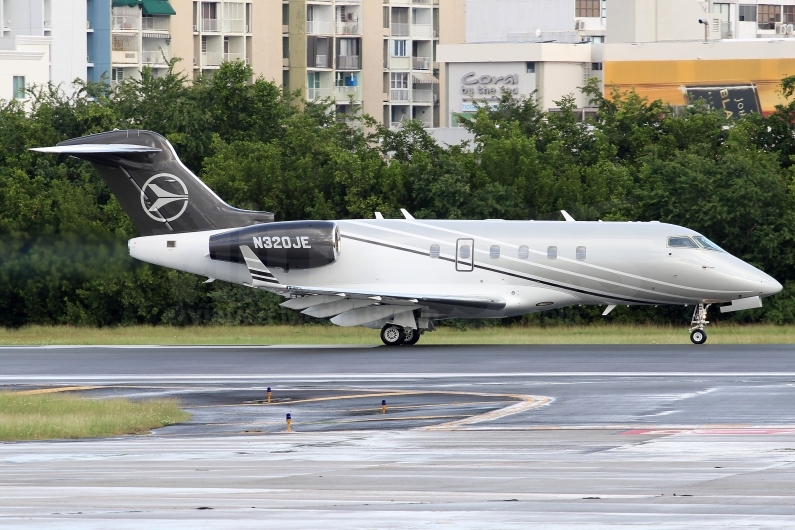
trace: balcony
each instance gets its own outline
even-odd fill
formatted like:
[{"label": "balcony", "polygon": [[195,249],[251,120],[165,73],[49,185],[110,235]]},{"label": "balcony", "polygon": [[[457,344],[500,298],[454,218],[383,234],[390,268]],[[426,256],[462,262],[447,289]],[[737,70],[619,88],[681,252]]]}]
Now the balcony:
[{"label": "balcony", "polygon": [[[315,60],[314,67],[317,68],[329,68],[329,66],[328,55],[317,55],[315,56]],[[314,66],[310,65],[309,65],[310,68]]]},{"label": "balcony", "polygon": [[223,61],[228,62],[241,61],[246,62],[245,53],[241,52],[228,52],[223,54]]},{"label": "balcony", "polygon": [[337,57],[337,69],[342,70],[356,70],[360,69],[360,56],[347,55],[341,55]]},{"label": "balcony", "polygon": [[412,57],[412,68],[415,70],[431,70],[432,61],[430,57]]},{"label": "balcony", "polygon": [[406,56],[390,56],[389,67],[391,69],[408,70],[411,66],[412,61],[410,57]]},{"label": "balcony", "polygon": [[307,26],[306,33],[309,35],[328,35],[332,34],[333,28],[333,22],[315,21],[307,21]]},{"label": "balcony", "polygon": [[142,63],[150,66],[154,65],[158,65],[167,66],[169,61],[167,54],[164,58],[164,53],[159,50],[155,51],[144,51],[141,53],[142,59]]},{"label": "balcony", "polygon": [[437,2],[433,0],[412,0],[412,3],[416,5],[432,5],[439,2]]},{"label": "balcony", "polygon": [[202,52],[201,57],[201,67],[219,67],[223,59],[223,52]]},{"label": "balcony", "polygon": [[140,16],[112,16],[112,31],[138,31],[140,28],[140,24],[141,20]]},{"label": "balcony", "polygon": [[395,102],[406,102],[406,103],[410,101],[410,89],[390,89],[390,101]]},{"label": "balcony", "polygon": [[165,31],[169,31],[169,17],[165,16],[157,16],[155,17],[146,17],[142,18],[142,29],[144,30]]},{"label": "balcony", "polygon": [[111,62],[114,64],[138,64],[139,52],[131,50],[113,50],[111,54]]},{"label": "balcony", "polygon": [[412,24],[412,34],[414,37],[425,38],[431,38],[433,35],[433,29],[431,24]]},{"label": "balcony", "polygon": [[307,101],[313,101],[332,97],[333,88],[315,88],[311,87],[307,89]]},{"label": "balcony", "polygon": [[219,19],[203,18],[202,21],[202,32],[219,32]]},{"label": "balcony", "polygon": [[244,33],[246,27],[245,23],[243,19],[223,19],[223,29],[225,33]]},{"label": "balcony", "polygon": [[431,104],[434,102],[433,91],[426,89],[413,89],[411,97],[414,103],[424,103]]},{"label": "balcony", "polygon": [[358,35],[361,33],[360,29],[359,22],[341,22],[337,21],[336,24],[336,35]]},{"label": "balcony", "polygon": [[402,36],[408,37],[409,33],[410,25],[407,23],[400,23],[392,22],[391,25],[391,36],[399,37]]},{"label": "balcony", "polygon": [[339,103],[345,103],[349,102],[351,96],[353,96],[354,101],[362,101],[362,92],[360,86],[336,86],[334,89],[334,94],[335,100]]}]

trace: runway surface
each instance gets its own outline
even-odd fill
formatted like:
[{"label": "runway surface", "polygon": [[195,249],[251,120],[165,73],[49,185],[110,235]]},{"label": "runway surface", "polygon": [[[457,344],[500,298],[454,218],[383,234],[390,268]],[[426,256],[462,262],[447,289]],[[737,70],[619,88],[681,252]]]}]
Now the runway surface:
[{"label": "runway surface", "polygon": [[[0,349],[0,388],[19,390],[75,390],[94,397],[178,397],[193,416],[189,422],[147,434],[106,440],[0,443],[0,527],[118,528],[153,527],[253,528],[258,527],[399,528],[445,525],[457,528],[581,528],[651,527],[660,528],[783,528],[795,519],[795,346],[416,346],[412,348],[326,347],[56,347]],[[285,413],[293,415],[293,433],[285,433]],[[266,403],[266,387],[272,387],[272,403]]]}]

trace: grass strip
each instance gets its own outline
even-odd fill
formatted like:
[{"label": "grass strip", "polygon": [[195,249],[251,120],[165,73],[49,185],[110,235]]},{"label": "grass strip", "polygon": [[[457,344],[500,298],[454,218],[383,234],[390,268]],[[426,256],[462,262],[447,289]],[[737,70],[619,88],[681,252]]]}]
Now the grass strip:
[{"label": "grass strip", "polygon": [[137,433],[185,421],[191,416],[180,409],[178,401],[171,399],[157,399],[138,402],[119,398],[98,400],[72,395],[19,393],[15,392],[0,392],[0,441],[93,438]]},{"label": "grass strip", "polygon": [[[101,328],[59,326],[31,326],[15,330],[0,328],[0,345],[208,345],[301,345],[324,344],[349,345],[381,345],[378,331],[360,327],[342,328],[335,326],[306,325],[300,326],[276,325],[272,326],[204,326],[200,327],[138,326]],[[419,344],[674,344],[689,344],[689,334],[685,325],[681,327],[613,324],[605,325],[535,327],[531,326],[497,326],[463,330],[443,328],[423,336]],[[753,325],[727,325],[708,325],[709,344],[795,344],[795,326]]]}]

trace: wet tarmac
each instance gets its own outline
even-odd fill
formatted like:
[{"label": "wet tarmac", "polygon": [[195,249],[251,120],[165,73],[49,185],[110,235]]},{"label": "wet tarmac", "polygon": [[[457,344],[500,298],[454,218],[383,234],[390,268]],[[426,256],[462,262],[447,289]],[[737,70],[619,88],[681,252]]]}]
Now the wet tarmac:
[{"label": "wet tarmac", "polygon": [[[102,440],[10,443],[0,444],[0,527],[115,528],[155,527],[258,528],[400,528],[448,525],[457,528],[553,528],[642,526],[660,528],[783,528],[795,519],[795,346],[477,346],[459,347],[419,346],[411,348],[279,347],[69,347],[0,349],[0,387],[8,390],[66,389],[97,397],[122,396],[138,399],[167,396],[179,398],[193,419],[149,434]],[[286,433],[285,414],[292,415],[291,433]]]}]

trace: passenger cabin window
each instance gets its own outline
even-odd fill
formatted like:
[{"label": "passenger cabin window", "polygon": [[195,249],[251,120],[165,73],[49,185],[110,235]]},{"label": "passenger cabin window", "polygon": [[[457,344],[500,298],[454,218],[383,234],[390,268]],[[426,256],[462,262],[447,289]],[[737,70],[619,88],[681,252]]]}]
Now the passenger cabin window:
[{"label": "passenger cabin window", "polygon": [[493,259],[499,259],[500,257],[500,247],[497,245],[492,245],[490,248],[490,258]]},{"label": "passenger cabin window", "polygon": [[432,244],[430,247],[430,251],[429,254],[432,259],[438,259],[440,255],[440,245],[436,244]]},{"label": "passenger cabin window", "polygon": [[527,245],[523,245],[519,247],[518,251],[518,255],[519,259],[528,259],[529,257],[529,248]]},{"label": "passenger cabin window", "polygon": [[701,236],[694,236],[693,238],[697,242],[699,246],[707,250],[717,251],[722,252],[726,252],[721,248],[713,243],[705,237]]},{"label": "passenger cabin window", "polygon": [[586,247],[584,246],[578,246],[576,249],[576,259],[580,261],[584,261],[586,258]]},{"label": "passenger cabin window", "polygon": [[555,246],[549,246],[547,250],[547,258],[551,260],[553,260],[557,259],[557,247]]},{"label": "passenger cabin window", "polygon": [[471,249],[470,245],[461,245],[459,248],[459,258],[462,259],[469,259],[471,254]]},{"label": "passenger cabin window", "polygon": [[685,236],[677,236],[673,237],[668,237],[668,247],[675,248],[698,248],[694,241],[689,237]]}]

